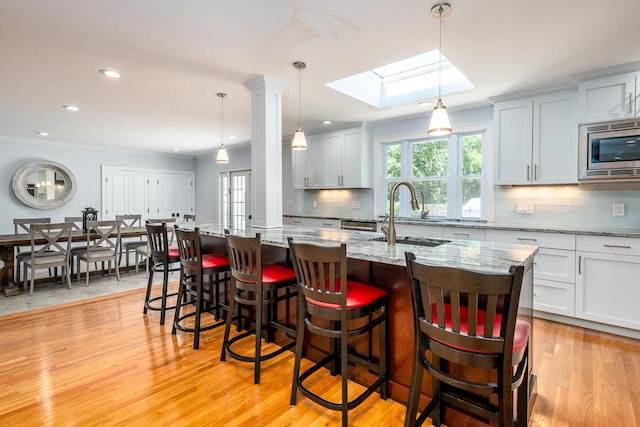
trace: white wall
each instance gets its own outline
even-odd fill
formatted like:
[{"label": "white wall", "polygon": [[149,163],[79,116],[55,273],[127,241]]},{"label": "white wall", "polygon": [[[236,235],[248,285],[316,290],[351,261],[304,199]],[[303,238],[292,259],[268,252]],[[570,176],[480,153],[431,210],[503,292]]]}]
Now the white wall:
[{"label": "white wall", "polygon": [[[83,208],[89,206],[101,209],[101,165],[169,170],[193,171],[195,167],[192,158],[167,154],[167,155],[136,151],[112,151],[41,139],[36,140],[12,138],[0,136],[0,180],[2,184],[0,195],[0,234],[14,233],[12,218],[51,217],[53,221],[62,221],[65,216],[80,216]],[[11,181],[16,170],[25,164],[35,160],[54,161],[63,164],[75,175],[78,185],[75,197],[66,205],[57,209],[45,210],[34,209],[23,204],[13,194]],[[196,190],[198,185],[196,180]]]}]

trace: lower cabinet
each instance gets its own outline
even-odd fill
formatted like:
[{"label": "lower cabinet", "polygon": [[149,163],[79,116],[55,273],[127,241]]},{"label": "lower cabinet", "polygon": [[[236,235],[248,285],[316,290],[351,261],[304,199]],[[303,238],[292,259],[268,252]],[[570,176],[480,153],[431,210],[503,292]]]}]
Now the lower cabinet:
[{"label": "lower cabinet", "polygon": [[498,230],[487,229],[486,234],[486,241],[511,244],[521,244],[538,246],[539,250],[534,259],[533,284],[533,305],[534,310],[574,317],[575,261],[575,235],[571,234],[524,231]]},{"label": "lower cabinet", "polygon": [[329,219],[314,218],[306,217],[287,217],[286,215],[283,219],[283,224],[288,225],[293,225],[307,227],[316,227],[336,229],[341,229],[341,220]]},{"label": "lower cabinet", "polygon": [[628,328],[640,330],[640,311],[637,298],[639,289],[638,280],[640,276],[640,239],[592,236],[578,236],[577,243],[577,250],[578,261],[576,279],[576,317],[582,319]]}]

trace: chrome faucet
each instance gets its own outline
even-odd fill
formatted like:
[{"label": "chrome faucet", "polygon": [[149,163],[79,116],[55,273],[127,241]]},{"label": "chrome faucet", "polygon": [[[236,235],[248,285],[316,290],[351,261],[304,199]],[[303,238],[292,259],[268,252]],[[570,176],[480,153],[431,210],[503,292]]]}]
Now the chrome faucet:
[{"label": "chrome faucet", "polygon": [[[421,209],[417,200],[416,192],[412,184],[407,181],[400,181],[395,184],[392,188],[390,194],[390,198],[389,221],[386,236],[387,234],[387,246],[395,246],[396,242],[396,233],[394,215],[394,205],[395,193],[400,185],[405,185],[409,189],[411,196],[411,200],[412,208],[415,210]],[[384,234],[384,226],[381,228]]]},{"label": "chrome faucet", "polygon": [[421,214],[421,219],[425,219],[428,215],[429,213],[429,209],[425,207],[425,197],[423,191],[419,190],[416,190],[417,193],[420,194],[421,198],[422,205]]}]

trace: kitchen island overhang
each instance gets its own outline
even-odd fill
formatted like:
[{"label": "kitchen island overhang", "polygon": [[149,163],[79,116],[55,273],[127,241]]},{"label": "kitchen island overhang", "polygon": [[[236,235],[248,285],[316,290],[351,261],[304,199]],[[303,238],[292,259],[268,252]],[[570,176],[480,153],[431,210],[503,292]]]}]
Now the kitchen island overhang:
[{"label": "kitchen island overhang", "polygon": [[[464,240],[452,240],[434,247],[398,243],[388,247],[386,242],[380,240],[382,233],[293,226],[286,225],[282,228],[272,229],[250,228],[246,230],[230,230],[232,234],[251,236],[259,232],[267,249],[269,262],[288,262],[288,247],[287,238],[291,237],[296,241],[330,245],[347,243],[348,269],[349,278],[383,288],[388,292],[387,325],[389,394],[396,401],[406,404],[409,391],[412,365],[414,331],[410,281],[406,270],[405,251],[412,251],[420,262],[490,273],[506,273],[512,265],[524,265],[525,275],[522,285],[520,315],[533,326],[532,306],[533,294],[533,259],[538,250],[536,246],[504,244]],[[223,225],[215,223],[185,224],[178,225],[184,229],[199,227],[203,240],[203,245],[222,252],[225,248]],[[362,384],[370,384],[374,377],[364,369],[350,368],[350,378]],[[309,350],[305,356],[316,361],[323,356],[323,343],[317,340],[309,343]],[[536,367],[531,357],[533,353],[531,336],[529,353],[530,375],[530,393],[534,392]],[[430,379],[426,377],[422,388],[425,397],[420,407],[426,405],[431,388]],[[366,339],[351,344],[359,351],[368,351]],[[529,409],[533,402],[530,398]]]}]

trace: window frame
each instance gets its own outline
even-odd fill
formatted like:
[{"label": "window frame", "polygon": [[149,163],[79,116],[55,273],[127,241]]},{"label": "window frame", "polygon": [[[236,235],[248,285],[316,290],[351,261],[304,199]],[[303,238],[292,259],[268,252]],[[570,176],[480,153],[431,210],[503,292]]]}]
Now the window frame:
[{"label": "window frame", "polygon": [[[493,163],[491,137],[491,128],[489,123],[459,128],[457,132],[445,137],[428,137],[424,134],[412,134],[375,140],[380,146],[376,153],[381,157],[379,162],[380,172],[377,187],[378,212],[382,216],[387,213],[388,182],[406,181],[413,182],[412,175],[412,143],[448,139],[449,172],[446,180],[447,184],[447,216],[428,216],[440,220],[487,221],[493,219],[493,191],[491,170]],[[466,135],[482,134],[482,173],[478,175],[462,175],[462,140]],[[482,201],[480,218],[462,217],[462,183],[464,178],[477,178],[481,178],[481,195]],[[387,146],[401,145],[401,173],[400,178],[387,179]],[[400,187],[399,196],[400,209],[396,216],[401,217],[420,218],[419,214],[411,215],[409,192]],[[457,212],[453,216],[452,212]],[[455,173],[451,173],[452,169]]]}]

